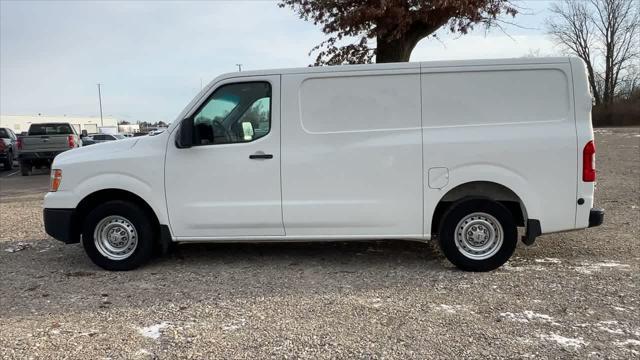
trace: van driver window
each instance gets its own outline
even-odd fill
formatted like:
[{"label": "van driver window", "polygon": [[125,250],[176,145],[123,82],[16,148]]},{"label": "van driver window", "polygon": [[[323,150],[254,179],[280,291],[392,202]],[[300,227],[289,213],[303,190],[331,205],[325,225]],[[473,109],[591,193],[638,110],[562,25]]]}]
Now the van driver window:
[{"label": "van driver window", "polygon": [[270,130],[271,100],[271,85],[266,82],[250,82],[225,85],[217,89],[210,98],[194,117],[193,144],[198,145],[224,144],[248,142],[258,139],[268,134]]}]

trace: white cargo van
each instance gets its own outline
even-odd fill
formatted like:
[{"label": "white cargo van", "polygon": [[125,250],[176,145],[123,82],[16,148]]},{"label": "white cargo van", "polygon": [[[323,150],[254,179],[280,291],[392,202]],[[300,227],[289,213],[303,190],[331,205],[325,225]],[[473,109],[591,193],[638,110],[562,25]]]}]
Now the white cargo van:
[{"label": "white cargo van", "polygon": [[44,220],[47,234],[67,243],[82,242],[90,259],[107,270],[127,270],[139,266],[157,252],[164,252],[172,242],[238,242],[388,239],[425,241],[437,238],[446,257],[462,270],[483,271],[497,268],[510,258],[518,242],[517,227],[524,228],[522,240],[530,245],[538,235],[597,226],[603,222],[603,209],[593,209],[595,177],[591,103],[584,64],[577,58],[542,58],[534,59],[406,63],[306,68],[229,73],[216,78],[190,103],[164,133],[71,150],[54,158],[50,191],[44,198]]}]

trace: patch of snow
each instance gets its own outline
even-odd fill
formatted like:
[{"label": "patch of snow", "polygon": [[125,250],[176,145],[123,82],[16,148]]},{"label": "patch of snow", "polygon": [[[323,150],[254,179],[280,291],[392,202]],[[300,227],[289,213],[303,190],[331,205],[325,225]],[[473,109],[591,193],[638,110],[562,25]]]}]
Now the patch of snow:
[{"label": "patch of snow", "polygon": [[360,304],[364,306],[370,307],[377,308],[383,305],[383,300],[379,298],[357,297],[353,298]]},{"label": "patch of snow", "polygon": [[622,347],[627,345],[634,346],[639,346],[640,348],[640,340],[632,339],[628,339],[624,341],[614,341],[615,345],[619,346],[623,346]]},{"label": "patch of snow", "polygon": [[235,320],[228,324],[223,325],[222,328],[223,331],[234,331],[244,326],[246,322],[246,320],[244,319],[237,319],[239,320]]},{"label": "patch of snow", "polygon": [[510,320],[518,322],[527,323],[531,321],[538,321],[548,323],[559,326],[560,324],[554,321],[554,318],[548,315],[544,314],[536,313],[530,310],[526,310],[521,313],[514,313],[508,312],[500,313],[500,317],[501,316]]},{"label": "patch of snow", "polygon": [[442,304],[438,307],[444,311],[444,312],[453,314],[456,313],[456,310],[454,306],[443,304]]},{"label": "patch of snow", "polygon": [[5,249],[6,252],[13,253],[27,249],[31,247],[31,245],[23,242],[19,242],[15,247],[9,247]]},{"label": "patch of snow", "polygon": [[557,264],[561,263],[561,260],[556,258],[543,258],[541,259],[535,259],[535,262],[540,263],[550,263]]},{"label": "patch of snow", "polygon": [[161,330],[169,326],[169,322],[164,322],[157,324],[146,327],[139,328],[138,330],[142,336],[150,338],[156,340],[161,336]]},{"label": "patch of snow", "polygon": [[624,334],[624,332],[623,330],[618,328],[616,329],[610,329],[609,327],[603,326],[598,326],[598,329],[602,331],[608,332],[608,333],[620,335]]},{"label": "patch of snow", "polygon": [[570,338],[566,337],[553,333],[549,335],[541,334],[540,337],[541,339],[555,342],[566,348],[570,348],[577,349],[588,344],[581,338]]},{"label": "patch of snow", "polygon": [[504,264],[503,264],[500,269],[508,271],[520,271],[524,270],[523,268],[519,267],[515,267],[510,264],[508,262]]},{"label": "patch of snow", "polygon": [[544,267],[539,265],[529,265],[517,266],[513,266],[508,263],[505,263],[500,269],[508,271],[520,272],[521,271],[544,271],[548,270]]},{"label": "patch of snow", "polygon": [[628,268],[630,265],[620,263],[613,261],[604,261],[606,262],[592,263],[583,262],[580,266],[574,267],[575,271],[585,274],[591,274],[595,271],[599,271],[606,268],[610,269],[617,268]]},{"label": "patch of snow", "polygon": [[92,329],[86,332],[80,333],[80,336],[87,336],[92,337],[98,334],[98,331]]},{"label": "patch of snow", "polygon": [[470,311],[469,311],[467,306],[463,305],[453,305],[441,304],[437,307],[444,312],[450,314],[454,314],[461,311],[466,312],[472,312]]}]

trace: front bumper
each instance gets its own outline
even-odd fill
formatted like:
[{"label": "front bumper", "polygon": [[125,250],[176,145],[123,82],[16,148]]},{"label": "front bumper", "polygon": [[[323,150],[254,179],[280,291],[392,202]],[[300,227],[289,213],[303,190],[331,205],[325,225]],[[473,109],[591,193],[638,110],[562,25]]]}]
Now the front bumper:
[{"label": "front bumper", "polygon": [[51,209],[45,208],[43,211],[44,224],[46,233],[58,240],[68,244],[79,242],[79,234],[74,225],[75,209]]},{"label": "front bumper", "polygon": [[589,227],[594,227],[599,226],[603,223],[604,219],[604,209],[598,208],[593,208],[590,210],[589,219]]}]

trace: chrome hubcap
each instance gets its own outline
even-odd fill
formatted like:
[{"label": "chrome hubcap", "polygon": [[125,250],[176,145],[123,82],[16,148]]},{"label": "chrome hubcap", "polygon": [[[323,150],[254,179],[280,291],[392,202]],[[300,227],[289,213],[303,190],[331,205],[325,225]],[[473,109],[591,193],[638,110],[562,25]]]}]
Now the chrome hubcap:
[{"label": "chrome hubcap", "polygon": [[457,248],[464,256],[474,260],[481,260],[486,259],[492,256],[501,248],[503,241],[503,230],[501,225],[494,216],[485,213],[480,212],[473,213],[463,218],[456,226],[455,240]]},{"label": "chrome hubcap", "polygon": [[118,215],[112,215],[101,220],[97,225],[94,231],[94,241],[96,248],[100,254],[111,260],[122,260],[128,258],[136,249],[138,241],[137,231],[131,222],[127,219]]}]

